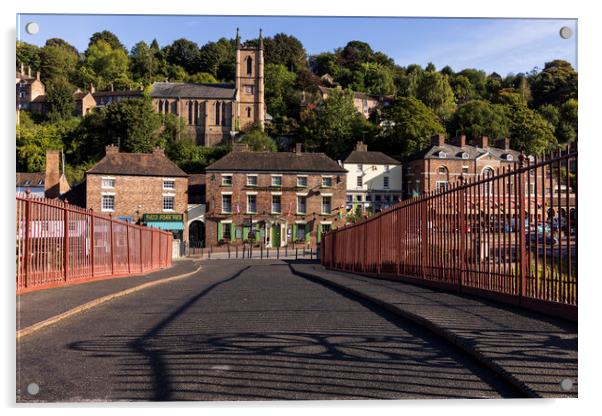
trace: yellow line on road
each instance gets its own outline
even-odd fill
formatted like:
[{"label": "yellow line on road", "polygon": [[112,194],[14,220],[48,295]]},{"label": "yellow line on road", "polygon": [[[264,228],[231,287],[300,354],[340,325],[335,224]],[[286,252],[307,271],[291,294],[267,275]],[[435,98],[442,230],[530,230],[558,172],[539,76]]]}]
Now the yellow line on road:
[{"label": "yellow line on road", "polygon": [[18,340],[39,330],[54,324],[67,318],[117,298],[121,297],[155,286],[171,282],[191,276],[201,270],[202,266],[200,266],[192,272],[190,272],[164,279],[161,279],[149,282],[98,298],[76,307],[57,315],[17,331],[16,336],[17,340]]}]

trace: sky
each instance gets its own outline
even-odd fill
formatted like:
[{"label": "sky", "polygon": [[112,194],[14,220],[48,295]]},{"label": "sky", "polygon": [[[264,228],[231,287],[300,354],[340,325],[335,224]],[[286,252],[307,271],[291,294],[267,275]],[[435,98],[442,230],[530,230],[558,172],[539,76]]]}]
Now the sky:
[{"label": "sky", "polygon": [[[59,37],[69,42],[82,52],[86,49],[91,35],[97,31],[108,30],[116,34],[129,49],[141,39],[149,43],[156,38],[162,48],[180,37],[196,42],[200,46],[209,41],[215,41],[222,37],[233,38],[239,26],[242,40],[258,37],[259,28],[263,29],[264,36],[272,36],[278,33],[284,33],[298,37],[309,54],[332,51],[352,40],[366,41],[376,51],[381,51],[393,58],[398,65],[418,64],[424,66],[431,61],[439,69],[446,65],[457,71],[466,68],[475,68],[503,75],[530,71],[536,67],[542,69],[545,63],[554,59],[567,60],[577,69],[577,19],[494,19],[369,17],[288,17],[264,16],[80,15],[51,14],[47,15],[17,14],[17,38],[42,47],[48,38]],[[24,28],[30,21],[39,24],[39,32],[31,36]],[[564,26],[571,28],[574,36],[564,40],[558,32]]]}]

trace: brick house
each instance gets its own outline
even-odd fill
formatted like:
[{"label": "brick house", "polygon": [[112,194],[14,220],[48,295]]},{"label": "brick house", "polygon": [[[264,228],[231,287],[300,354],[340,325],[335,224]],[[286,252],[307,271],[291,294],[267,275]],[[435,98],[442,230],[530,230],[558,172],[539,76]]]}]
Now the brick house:
[{"label": "brick house", "polygon": [[346,170],[322,153],[306,153],[301,151],[301,146],[297,145],[295,152],[251,152],[245,144],[235,144],[233,151],[206,168],[206,242],[210,245],[226,242],[241,243],[248,240],[252,224],[255,240],[268,247],[280,247],[297,243],[316,245],[320,240],[323,233],[342,224],[345,207]]},{"label": "brick house", "polygon": [[455,183],[462,177],[466,179],[482,176],[492,175],[504,166],[511,166],[519,161],[520,152],[510,149],[510,139],[504,139],[501,147],[490,146],[488,137],[482,136],[472,145],[467,144],[465,135],[461,135],[450,143],[446,143],[444,134],[437,134],[432,137],[430,146],[407,157],[403,160],[404,198],[415,196],[441,188],[447,188],[450,183]]},{"label": "brick house", "polygon": [[[362,115],[367,119],[369,119],[371,112],[381,107],[386,107],[392,104],[394,97],[389,95],[383,95],[369,94],[353,91],[353,104],[356,112]],[[306,95],[307,93],[312,94],[321,100],[325,100],[335,88],[331,88],[322,86],[313,86],[315,87],[310,87],[303,91],[301,103],[301,109],[305,108],[309,106],[311,101]]]},{"label": "brick house", "polygon": [[188,198],[188,175],[167,158],[162,149],[157,148],[151,153],[120,153],[118,147],[110,145],[106,147],[106,156],[85,173],[85,192],[86,208],[119,217],[121,219],[171,231],[175,239],[188,240],[187,220]]}]

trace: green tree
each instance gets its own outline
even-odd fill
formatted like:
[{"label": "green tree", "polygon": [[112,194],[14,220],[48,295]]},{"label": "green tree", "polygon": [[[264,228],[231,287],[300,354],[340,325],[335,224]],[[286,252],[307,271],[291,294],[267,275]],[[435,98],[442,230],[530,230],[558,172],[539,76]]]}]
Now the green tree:
[{"label": "green tree", "polygon": [[22,63],[25,67],[30,66],[32,70],[36,71],[40,69],[40,62],[39,49],[37,46],[29,44],[25,42],[17,41],[16,46],[16,69],[20,71],[20,66]]},{"label": "green tree", "polygon": [[294,93],[294,87],[296,76],[293,72],[289,72],[284,65],[278,64],[267,64],[264,71],[265,81],[265,100],[267,105],[267,109],[270,115],[274,116],[278,116],[290,114],[288,110],[288,104],[293,101]]},{"label": "green tree", "polygon": [[535,105],[548,104],[560,105],[568,100],[577,98],[577,93],[578,75],[570,63],[562,60],[556,60],[546,63],[543,70],[533,78],[531,85],[531,90]]},{"label": "green tree", "polygon": [[233,80],[235,76],[235,62],[236,50],[234,41],[222,38],[217,42],[209,42],[201,47],[198,56],[198,67],[202,72],[206,72],[219,79],[228,80]]},{"label": "green tree", "polygon": [[45,46],[57,46],[67,50],[72,53],[76,55],[79,55],[78,49],[66,41],[60,38],[51,38],[47,40],[46,39]]},{"label": "green tree", "polygon": [[462,75],[458,75],[450,78],[450,85],[459,104],[463,104],[469,101],[475,97],[475,91],[473,86],[468,78]]},{"label": "green tree", "polygon": [[319,54],[311,56],[309,63],[311,68],[313,72],[319,76],[330,74],[334,79],[340,70],[340,68],[337,62],[337,58],[336,54],[328,52],[324,52]]},{"label": "green tree", "polygon": [[393,75],[390,69],[379,64],[375,63],[363,63],[358,72],[361,73],[364,87],[366,92],[373,94],[394,95],[396,91]]},{"label": "green tree", "polygon": [[84,64],[99,80],[98,82],[105,86],[114,81],[120,78],[124,78],[129,79],[128,74],[128,57],[125,51],[121,48],[115,49],[107,42],[101,39],[90,45],[85,54]]},{"label": "green tree", "polygon": [[152,48],[143,41],[136,43],[132,49],[130,57],[130,69],[134,80],[139,81],[146,85],[148,85],[161,74],[160,61],[157,54],[157,51]]},{"label": "green tree", "polygon": [[578,103],[576,99],[570,99],[561,105],[559,112],[560,118],[556,130],[556,135],[560,143],[569,143],[575,141],[578,135]]},{"label": "green tree", "polygon": [[121,42],[116,35],[109,31],[105,30],[103,31],[94,33],[91,37],[89,41],[88,48],[100,41],[102,41],[110,45],[111,48],[115,50],[122,50],[127,56],[127,50],[125,46]]},{"label": "green tree", "polygon": [[295,72],[302,68],[307,68],[308,64],[306,56],[306,52],[301,42],[296,37],[282,33],[278,33],[272,37],[268,37],[264,39],[265,64],[279,64],[284,65],[286,69],[292,72]]},{"label": "green tree", "polygon": [[391,154],[397,154],[406,155],[427,147],[430,142],[430,137],[437,133],[444,133],[445,129],[438,119],[437,115],[421,101],[412,97],[399,97],[394,104],[383,109],[382,113],[378,120],[384,127],[382,138],[379,142],[379,147]]},{"label": "green tree", "polygon": [[79,61],[79,56],[68,48],[56,45],[43,46],[39,51],[41,78],[44,83],[52,79],[63,78],[71,81],[74,79],[77,65]]},{"label": "green tree", "polygon": [[472,100],[458,107],[450,122],[449,134],[453,136],[457,134],[466,134],[468,138],[476,139],[481,136],[487,136],[493,138],[499,138],[508,137],[510,130],[510,122],[502,106],[496,105],[484,100]]},{"label": "green tree", "polygon": [[55,121],[72,118],[75,106],[73,94],[76,88],[63,77],[50,80],[46,85],[46,91],[48,111],[48,117],[51,121]]},{"label": "green tree", "polygon": [[253,125],[249,131],[247,131],[242,137],[240,141],[247,144],[251,150],[256,151],[263,151],[276,152],[278,149],[275,141],[266,133],[260,129],[258,125]]},{"label": "green tree", "polygon": [[328,95],[326,99],[315,106],[308,107],[302,115],[300,123],[299,133],[306,146],[310,150],[318,150],[323,151],[333,158],[338,158],[352,149],[356,141],[362,138],[362,131],[365,121],[364,117],[357,113],[353,104],[353,92],[349,90],[341,90],[335,89]]},{"label": "green tree", "polygon": [[446,76],[434,71],[425,71],[419,79],[416,92],[416,97],[433,110],[443,120],[447,120],[454,110],[456,105],[454,94]]},{"label": "green tree", "polygon": [[557,141],[554,135],[554,127],[540,114],[524,105],[516,105],[512,106],[506,106],[507,114],[511,121],[510,128],[510,135],[513,139],[514,147],[529,154],[540,155],[545,151],[555,147],[557,145]]},{"label": "green tree", "polygon": [[487,76],[484,71],[475,69],[469,68],[456,73],[457,76],[463,76],[467,78],[470,82],[476,95],[474,98],[480,97],[483,98],[487,98],[487,88],[486,90],[487,82]]},{"label": "green tree", "polygon": [[198,72],[198,73],[188,76],[187,81],[188,82],[194,83],[209,84],[217,83],[219,82],[212,74],[204,72]]},{"label": "green tree", "polygon": [[[198,46],[196,43],[183,38],[182,38],[175,41],[165,49],[165,53],[166,59],[169,64],[179,66],[189,73],[193,73],[197,71],[199,66],[199,60],[200,54]],[[213,72],[204,70],[206,72]]]},{"label": "green tree", "polygon": [[45,156],[46,150],[53,149],[57,150],[63,147],[61,132],[59,128],[52,124],[37,124],[25,122],[17,126],[16,135],[16,167],[18,171],[35,172],[43,171],[45,162]]}]

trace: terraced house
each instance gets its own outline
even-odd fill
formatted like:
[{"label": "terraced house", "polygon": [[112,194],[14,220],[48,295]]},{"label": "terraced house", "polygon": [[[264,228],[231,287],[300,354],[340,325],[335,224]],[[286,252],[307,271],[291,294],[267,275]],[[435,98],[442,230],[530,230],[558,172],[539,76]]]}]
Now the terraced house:
[{"label": "terraced house", "polygon": [[230,153],[206,168],[206,240],[208,245],[231,243],[242,243],[249,240],[271,247],[282,247],[296,243],[315,245],[320,242],[323,233],[344,223],[346,182],[346,170],[322,153],[303,153],[300,145],[296,146],[295,152],[251,152],[246,145],[237,143]]}]

